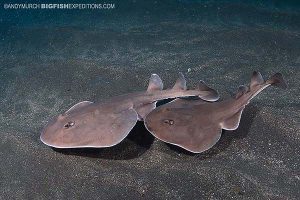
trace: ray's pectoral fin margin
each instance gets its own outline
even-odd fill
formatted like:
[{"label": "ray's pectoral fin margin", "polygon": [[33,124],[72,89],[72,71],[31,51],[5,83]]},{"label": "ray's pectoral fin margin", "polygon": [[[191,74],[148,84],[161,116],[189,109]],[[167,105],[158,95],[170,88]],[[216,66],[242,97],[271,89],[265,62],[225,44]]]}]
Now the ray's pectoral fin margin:
[{"label": "ray's pectoral fin margin", "polygon": [[88,101],[83,101],[81,102],[80,102],[71,107],[70,109],[65,112],[65,114],[69,114],[83,108],[84,107],[85,107],[93,103],[94,102]]},{"label": "ray's pectoral fin margin", "polygon": [[142,121],[150,112],[156,108],[156,102],[152,103],[151,103],[143,105],[135,109],[138,115],[138,120]]},{"label": "ray's pectoral fin margin", "polygon": [[228,118],[222,122],[220,124],[222,129],[227,130],[236,130],[238,128],[241,118],[242,112],[244,108],[243,108],[232,116]]}]

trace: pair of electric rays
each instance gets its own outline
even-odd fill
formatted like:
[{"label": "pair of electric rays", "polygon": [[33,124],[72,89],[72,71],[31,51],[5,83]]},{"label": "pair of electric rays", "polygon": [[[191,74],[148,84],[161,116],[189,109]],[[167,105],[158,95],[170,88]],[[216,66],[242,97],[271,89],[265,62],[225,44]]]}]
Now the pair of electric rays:
[{"label": "pair of electric rays", "polygon": [[[221,136],[222,129],[229,130],[234,130],[238,128],[242,112],[249,101],[264,89],[271,85],[286,88],[287,86],[280,72],[275,74],[265,82],[259,72],[253,72],[252,78],[249,86],[240,86],[235,96],[226,100],[218,101],[219,97],[218,93],[213,89],[208,86],[202,81],[199,82],[197,89],[187,91],[186,80],[181,72],[173,88],[164,90],[162,81],[157,74],[152,74],[150,79],[148,88],[146,92],[137,92],[114,97],[103,102],[95,103],[88,101],[84,101],[77,104],[48,123],[42,131],[40,138],[43,143],[49,146],[57,148],[83,148],[87,147],[98,148],[110,147],[118,144],[127,136],[138,120],[143,121],[148,131],[157,138],[163,141],[183,148],[194,153],[200,153],[207,150],[216,144]],[[175,100],[156,108],[156,101],[171,98],[175,98]],[[194,99],[180,98],[181,97],[195,96],[200,98]]]}]

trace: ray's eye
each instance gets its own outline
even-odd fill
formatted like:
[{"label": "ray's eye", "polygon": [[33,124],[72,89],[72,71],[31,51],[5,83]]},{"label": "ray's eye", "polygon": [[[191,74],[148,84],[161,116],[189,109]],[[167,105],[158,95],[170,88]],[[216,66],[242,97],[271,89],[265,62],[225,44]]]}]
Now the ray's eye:
[{"label": "ray's eye", "polygon": [[64,126],[64,128],[68,129],[69,128],[75,125],[75,122],[73,121],[69,121],[71,122],[67,122]]},{"label": "ray's eye", "polygon": [[175,124],[174,123],[174,121],[169,119],[165,119],[164,122],[165,123],[171,125]]}]

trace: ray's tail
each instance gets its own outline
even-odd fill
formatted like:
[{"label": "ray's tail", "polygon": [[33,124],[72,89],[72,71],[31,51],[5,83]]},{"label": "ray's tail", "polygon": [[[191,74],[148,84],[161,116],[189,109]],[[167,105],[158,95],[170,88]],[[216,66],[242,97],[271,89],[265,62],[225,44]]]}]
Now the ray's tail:
[{"label": "ray's tail", "polygon": [[265,81],[260,73],[256,71],[254,71],[251,78],[250,86],[245,86],[243,85],[239,87],[235,97],[237,99],[244,95],[245,94],[250,92],[252,93],[251,98],[252,98],[258,94],[261,91],[267,87],[271,85],[277,87],[284,89],[288,88],[287,87],[287,85],[281,73],[277,73],[272,76],[266,81]]},{"label": "ray's tail", "polygon": [[200,93],[199,97],[204,100],[207,101],[217,101],[219,99],[219,95],[217,91],[206,85],[204,81],[200,81],[198,85],[198,86],[197,90],[198,89]]},{"label": "ray's tail", "polygon": [[287,88],[287,85],[283,78],[282,74],[278,73],[277,73],[272,76],[266,81],[265,82],[262,76],[259,72],[254,71],[252,75],[250,84],[249,86],[245,86],[243,85],[238,88],[238,92],[236,94],[234,102],[233,100],[233,105],[235,106],[231,107],[232,112],[234,113],[230,117],[226,119],[220,124],[223,129],[228,130],[233,130],[237,129],[241,118],[241,115],[245,107],[253,97],[254,97],[259,93],[266,88],[271,85],[282,88]]},{"label": "ray's tail", "polygon": [[[200,81],[198,84],[198,87],[195,89],[199,91],[198,97],[206,101],[216,101],[219,99],[219,95],[217,91],[206,85],[204,81]],[[186,80],[183,74],[180,71],[179,76],[179,77],[176,82],[172,89],[176,91],[180,90],[184,91],[188,90],[186,84]]]},{"label": "ray's tail", "polygon": [[276,87],[283,88],[281,89],[286,89],[287,87],[287,85],[281,73],[277,73],[273,75],[270,79],[265,82],[268,84],[270,84]]}]

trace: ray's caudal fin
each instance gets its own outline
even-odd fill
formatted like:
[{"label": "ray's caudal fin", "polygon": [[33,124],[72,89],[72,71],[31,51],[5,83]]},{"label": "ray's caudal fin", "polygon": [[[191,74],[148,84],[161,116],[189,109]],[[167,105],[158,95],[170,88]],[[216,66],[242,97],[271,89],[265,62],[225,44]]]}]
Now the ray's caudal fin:
[{"label": "ray's caudal fin", "polygon": [[202,95],[201,98],[202,99],[206,101],[211,101],[213,102],[218,100],[219,99],[219,95],[217,91],[213,89],[206,85],[204,81],[200,80],[198,86],[198,90],[205,93],[205,95]]},{"label": "ray's caudal fin", "polygon": [[273,75],[270,79],[265,82],[268,84],[270,84],[276,87],[282,88],[283,89],[287,89],[287,85],[281,73],[277,73]]},{"label": "ray's caudal fin", "polygon": [[266,81],[265,81],[260,73],[256,71],[254,71],[251,78],[250,86],[248,87],[243,85],[239,87],[235,97],[237,99],[247,93],[252,92],[251,98],[253,98],[255,96],[260,92],[267,87],[271,85],[277,87],[284,89],[288,88],[287,87],[287,85],[281,73],[277,73],[272,76]]}]

